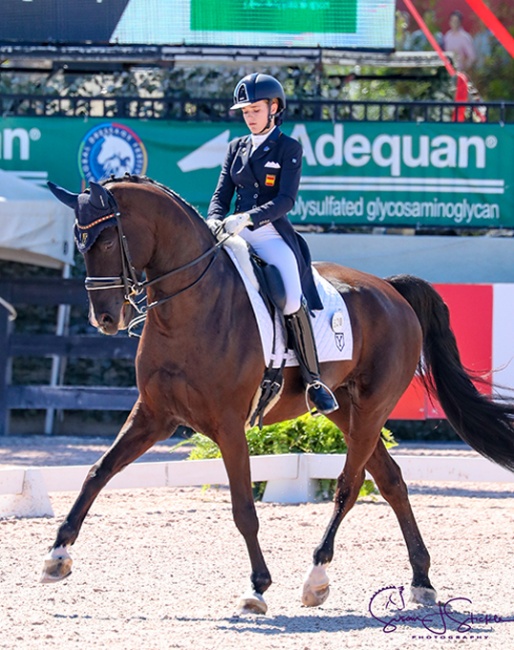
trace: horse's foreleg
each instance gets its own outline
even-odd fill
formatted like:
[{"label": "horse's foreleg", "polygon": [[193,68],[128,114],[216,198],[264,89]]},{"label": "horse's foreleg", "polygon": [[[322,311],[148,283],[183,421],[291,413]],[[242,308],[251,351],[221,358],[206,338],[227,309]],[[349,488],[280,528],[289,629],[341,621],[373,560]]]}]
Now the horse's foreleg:
[{"label": "horse's foreleg", "polygon": [[159,428],[150,418],[141,404],[137,402],[126,422],[116,439],[109,449],[89,471],[79,494],[68,515],[58,529],[56,539],[45,560],[43,572],[41,578],[41,582],[55,582],[68,576],[71,572],[72,561],[67,550],[76,540],[83,522],[91,506],[101,490],[112,477],[150,448],[158,440],[168,437],[170,429],[163,436],[163,428]]},{"label": "horse's foreleg", "polygon": [[408,492],[399,467],[391,457],[381,441],[365,467],[372,475],[382,495],[391,506],[398,520],[407,546],[410,562],[413,572],[413,577],[411,587],[411,602],[430,605],[436,603],[436,593],[429,579],[430,558],[415,519],[408,497]]},{"label": "horse's foreleg", "polygon": [[235,524],[245,541],[248,551],[252,568],[250,589],[242,597],[239,602],[238,608],[241,613],[252,613],[265,614],[268,608],[262,595],[271,584],[272,580],[263,556],[258,539],[259,524],[254,502],[251,483],[249,455],[245,436],[242,430],[241,434],[230,439],[218,440],[227,472],[230,486],[233,516]]}]

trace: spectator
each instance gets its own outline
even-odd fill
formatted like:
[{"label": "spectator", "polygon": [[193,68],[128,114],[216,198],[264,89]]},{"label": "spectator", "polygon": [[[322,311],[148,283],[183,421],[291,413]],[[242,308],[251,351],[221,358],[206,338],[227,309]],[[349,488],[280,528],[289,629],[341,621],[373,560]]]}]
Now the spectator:
[{"label": "spectator", "polygon": [[469,71],[476,58],[475,49],[471,35],[462,28],[462,13],[459,11],[452,11],[449,21],[450,29],[444,36],[444,49],[448,52],[453,52],[454,56],[454,65],[458,71]]}]

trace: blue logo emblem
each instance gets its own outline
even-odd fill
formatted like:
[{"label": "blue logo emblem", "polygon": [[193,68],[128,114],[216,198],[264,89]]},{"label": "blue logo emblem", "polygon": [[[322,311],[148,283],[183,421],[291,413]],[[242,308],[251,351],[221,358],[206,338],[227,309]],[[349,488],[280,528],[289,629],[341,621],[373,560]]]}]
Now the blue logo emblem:
[{"label": "blue logo emblem", "polygon": [[85,136],[80,146],[78,160],[80,172],[86,182],[105,180],[111,176],[120,177],[126,173],[135,174],[145,174],[147,167],[147,153],[143,143],[137,134],[131,129],[125,125],[113,122],[98,125],[91,129]]}]

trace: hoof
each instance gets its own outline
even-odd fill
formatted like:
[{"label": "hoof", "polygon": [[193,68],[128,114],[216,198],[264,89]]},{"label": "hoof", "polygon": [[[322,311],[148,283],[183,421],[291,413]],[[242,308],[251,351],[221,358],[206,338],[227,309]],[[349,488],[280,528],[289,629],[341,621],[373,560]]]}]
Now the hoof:
[{"label": "hoof", "polygon": [[238,614],[241,615],[253,614],[262,615],[266,615],[268,607],[262,595],[254,591],[244,594],[238,604]]},{"label": "hoof", "polygon": [[419,604],[424,605],[432,605],[436,604],[437,600],[437,592],[433,588],[417,587],[411,586],[411,595],[410,602]]},{"label": "hoof", "polygon": [[72,560],[65,547],[62,546],[51,550],[44,560],[44,566],[40,581],[42,583],[51,583],[59,581],[65,578],[71,574]]},{"label": "hoof", "polygon": [[302,604],[307,607],[313,607],[322,605],[328,597],[330,592],[329,583],[329,579],[326,573],[325,567],[329,565],[314,565],[307,574],[302,591]]}]

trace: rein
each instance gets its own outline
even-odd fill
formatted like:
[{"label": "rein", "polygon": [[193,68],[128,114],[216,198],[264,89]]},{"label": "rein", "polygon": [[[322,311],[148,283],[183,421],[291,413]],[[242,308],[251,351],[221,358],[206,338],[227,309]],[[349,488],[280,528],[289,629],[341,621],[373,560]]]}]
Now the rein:
[{"label": "rein", "polygon": [[[104,218],[115,218],[119,241],[122,266],[122,274],[117,276],[85,277],[85,287],[88,292],[93,291],[111,289],[124,289],[124,299],[137,311],[138,315],[129,322],[128,329],[129,335],[139,336],[131,330],[145,321],[148,311],[165,303],[193,287],[200,282],[210,269],[216,259],[221,247],[231,235],[221,238],[206,251],[187,263],[150,280],[139,281],[137,272],[133,264],[127,240],[121,224],[121,213],[117,210]],[[211,255],[213,256],[206,267],[194,281],[174,293],[154,301],[145,305],[146,289],[174,275],[191,268]],[[110,194],[109,198],[115,203],[114,197]]]}]

